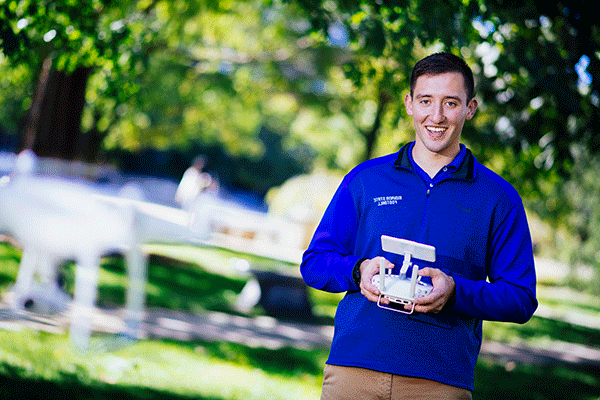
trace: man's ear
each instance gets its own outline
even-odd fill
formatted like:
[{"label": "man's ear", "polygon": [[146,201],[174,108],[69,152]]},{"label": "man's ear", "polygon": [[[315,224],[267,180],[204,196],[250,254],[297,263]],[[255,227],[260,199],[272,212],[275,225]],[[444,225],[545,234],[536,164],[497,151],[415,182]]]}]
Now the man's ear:
[{"label": "man's ear", "polygon": [[412,98],[410,94],[411,93],[407,93],[404,99],[404,102],[407,114],[410,116],[414,115],[413,114],[412,105]]},{"label": "man's ear", "polygon": [[473,97],[467,106],[467,114],[466,119],[469,120],[474,116],[478,106],[478,103],[476,99],[474,98]]}]

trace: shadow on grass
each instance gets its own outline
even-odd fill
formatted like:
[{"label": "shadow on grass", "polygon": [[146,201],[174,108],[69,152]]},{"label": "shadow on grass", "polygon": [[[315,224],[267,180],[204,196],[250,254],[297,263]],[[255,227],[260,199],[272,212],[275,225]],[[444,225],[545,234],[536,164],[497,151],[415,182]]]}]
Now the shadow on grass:
[{"label": "shadow on grass", "polygon": [[600,384],[599,378],[594,374],[588,374],[584,372],[578,372],[562,367],[542,367],[519,364],[506,367],[480,360],[477,365],[475,375],[475,391],[473,395],[473,400],[494,400],[498,399],[509,400],[593,400],[598,399]]},{"label": "shadow on grass", "polygon": [[108,400],[188,400],[192,399],[199,400],[223,400],[225,399],[214,397],[185,396],[146,388],[104,384],[94,384],[84,385],[76,373],[70,374],[61,373],[61,378],[52,381],[23,378],[24,372],[12,366],[4,364],[0,366],[0,399],[31,399],[58,400],[68,399],[79,400],[83,399]]},{"label": "shadow on grass", "polygon": [[328,349],[322,349],[304,350],[287,347],[279,349],[256,348],[228,342],[212,342],[204,341],[182,342],[162,340],[163,342],[176,344],[184,348],[188,348],[212,358],[230,361],[234,363],[260,369],[270,374],[287,377],[307,374],[317,376],[321,374],[328,355]]},{"label": "shadow on grass", "polygon": [[[150,255],[148,259],[147,274],[148,280],[147,285],[148,289],[146,306],[176,310],[185,312],[206,310],[236,313],[232,306],[232,300],[242,289],[246,282],[242,279],[237,279],[208,272],[200,266],[157,255]],[[119,254],[110,254],[101,259],[101,271],[98,289],[98,302],[101,307],[121,307],[125,305],[126,291],[128,286],[124,258]],[[2,292],[14,284],[18,271],[21,254],[20,250],[4,243],[0,243],[0,288]],[[62,289],[72,296],[74,290],[75,268],[74,262],[66,259],[59,270]]]},{"label": "shadow on grass", "polygon": [[[231,301],[242,289],[245,284],[244,280],[213,274],[193,264],[157,255],[150,255],[148,260],[147,275],[147,291],[146,306],[188,312],[197,312],[203,310],[217,311],[231,313],[236,313]],[[102,269],[122,277],[122,280],[110,283],[101,280],[98,287],[101,306],[123,306],[125,302],[127,284],[125,278],[126,271],[123,257],[119,255],[111,255],[103,258]],[[67,280],[72,281],[72,276]]]},{"label": "shadow on grass", "polygon": [[516,337],[526,341],[530,339],[543,337],[555,341],[568,342],[597,348],[600,347],[600,331],[595,329],[573,324],[569,322],[534,316],[524,325],[484,321],[484,335],[492,340],[505,341],[512,337]]},{"label": "shadow on grass", "polygon": [[595,347],[600,347],[600,331],[587,327],[575,325],[568,322],[534,316],[532,319],[519,330],[519,336],[525,339],[537,337],[546,336],[556,340],[573,343],[578,343],[584,345]]},{"label": "shadow on grass", "polygon": [[[247,282],[247,278],[221,275],[210,272],[214,269],[160,255],[151,254],[148,261],[147,274],[147,290],[146,307],[151,308],[159,308],[199,314],[207,311],[222,312],[234,315],[250,316],[271,315],[258,304],[247,314],[238,311],[234,305],[238,296]],[[120,277],[109,283],[100,279],[99,286],[100,307],[123,306],[125,302],[126,288],[125,276],[126,272],[123,257],[119,255],[103,257],[102,269]],[[318,315],[307,318],[299,312],[293,312],[285,314],[279,310],[277,319],[321,325],[328,325],[333,323],[333,317]]]}]

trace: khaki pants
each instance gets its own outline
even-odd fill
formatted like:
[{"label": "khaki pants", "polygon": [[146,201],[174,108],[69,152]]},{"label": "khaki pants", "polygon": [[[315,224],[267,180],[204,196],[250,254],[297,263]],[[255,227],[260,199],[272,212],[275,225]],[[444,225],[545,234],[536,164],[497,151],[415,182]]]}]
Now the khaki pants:
[{"label": "khaki pants", "polygon": [[472,400],[472,393],[468,390],[455,387],[424,379],[408,377],[379,372],[361,368],[336,366],[327,364],[324,370],[324,377],[321,400],[456,400]]}]

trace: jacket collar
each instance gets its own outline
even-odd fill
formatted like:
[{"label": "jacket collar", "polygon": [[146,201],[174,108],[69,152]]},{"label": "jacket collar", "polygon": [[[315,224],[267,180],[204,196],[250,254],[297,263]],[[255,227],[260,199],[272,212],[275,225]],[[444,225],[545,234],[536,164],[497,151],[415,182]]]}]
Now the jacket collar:
[{"label": "jacket collar", "polygon": [[[474,177],[474,171],[475,159],[470,150],[466,148],[467,154],[457,170],[456,170],[451,173],[451,178],[471,181]],[[395,168],[402,168],[414,172],[414,169],[409,157],[409,152],[412,147],[410,143],[403,146],[400,150],[397,158],[394,164]]]}]

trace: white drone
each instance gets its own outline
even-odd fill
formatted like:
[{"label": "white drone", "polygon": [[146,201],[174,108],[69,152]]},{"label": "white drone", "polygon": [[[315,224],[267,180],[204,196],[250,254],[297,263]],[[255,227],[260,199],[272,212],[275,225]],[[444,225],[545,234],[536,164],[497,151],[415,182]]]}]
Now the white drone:
[{"label": "white drone", "polygon": [[[90,336],[94,304],[96,299],[100,258],[111,251],[121,251],[125,256],[129,283],[126,308],[127,334],[136,337],[144,312],[147,256],[142,250],[142,244],[155,241],[199,242],[208,234],[208,228],[196,226],[194,230],[190,229],[191,220],[207,222],[206,215],[194,215],[179,209],[132,199],[125,193],[115,196],[108,196],[93,187],[80,182],[33,175],[37,158],[31,153],[24,152],[18,156],[13,174],[0,182],[0,229],[8,232],[15,237],[22,247],[23,251],[16,282],[12,290],[11,307],[17,311],[32,311],[43,314],[60,313],[71,309],[70,338],[77,348],[85,350]],[[62,291],[57,281],[58,267],[66,260],[75,260],[76,267],[73,299]]]},{"label": "white drone", "polygon": [[[382,250],[397,254],[404,255],[402,267],[399,275],[391,275],[391,269],[385,269],[386,261],[382,258],[380,264],[380,273],[372,277],[372,284],[380,289],[380,293],[377,304],[381,308],[408,314],[413,314],[415,305],[413,301],[417,298],[422,297],[430,293],[433,287],[427,283],[421,282],[421,276],[418,275],[418,266],[412,264],[412,258],[433,262],[435,261],[435,247],[404,239],[395,238],[390,236],[381,235]],[[411,311],[389,307],[381,303],[382,296],[391,302],[403,305],[411,305]],[[407,277],[407,272],[412,265],[412,274],[410,278]]]}]

